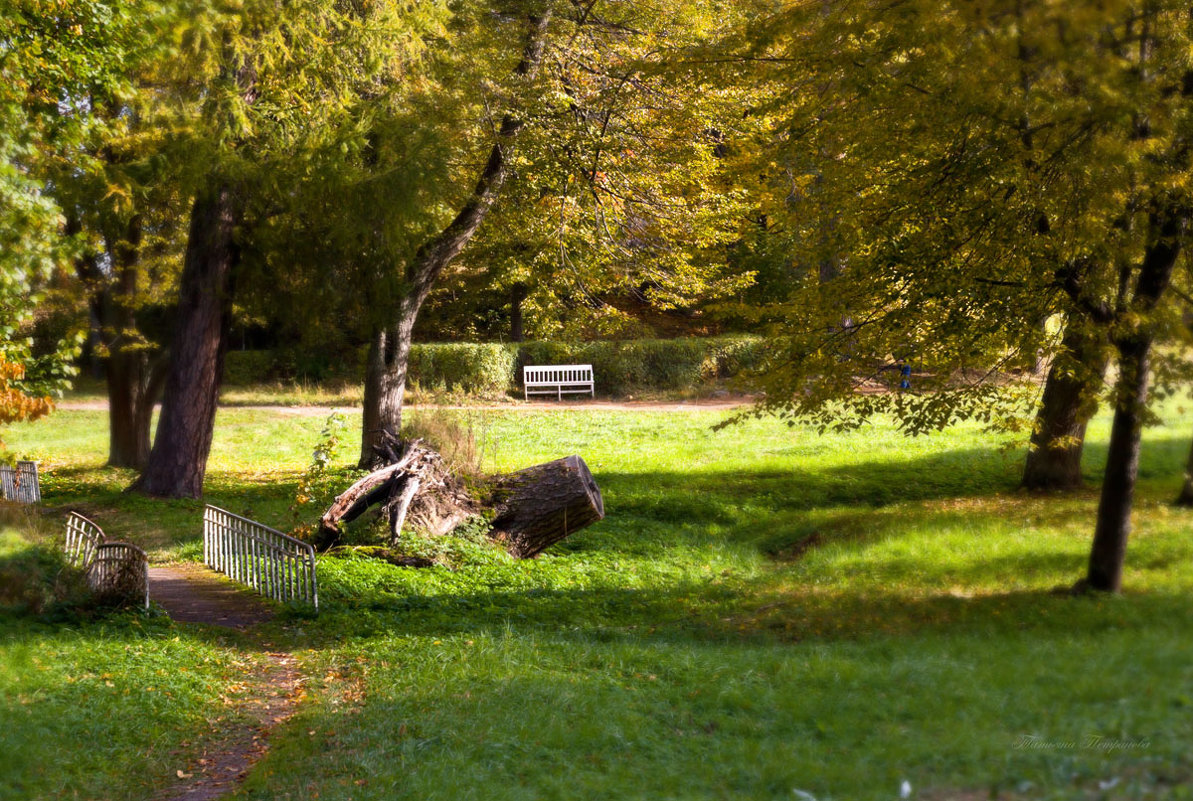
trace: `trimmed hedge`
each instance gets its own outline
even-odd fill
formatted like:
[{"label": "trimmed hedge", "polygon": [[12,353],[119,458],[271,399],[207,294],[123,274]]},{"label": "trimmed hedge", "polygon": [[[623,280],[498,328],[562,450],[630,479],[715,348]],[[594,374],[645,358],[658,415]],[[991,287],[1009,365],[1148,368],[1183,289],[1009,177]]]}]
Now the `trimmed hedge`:
[{"label": "trimmed hedge", "polygon": [[[484,397],[493,397],[520,392],[523,365],[592,364],[598,394],[616,395],[643,390],[672,391],[693,390],[714,380],[736,378],[763,366],[769,349],[764,339],[742,335],[711,338],[684,338],[659,340],[598,341],[574,343],[547,341],[516,343],[441,343],[412,345],[409,367],[409,386],[426,390],[459,392]],[[244,384],[285,375],[279,360],[288,357],[268,351],[227,353],[226,384]],[[363,375],[363,357],[357,375]]]},{"label": "trimmed hedge", "polygon": [[408,368],[409,383],[425,389],[434,390],[461,391],[468,394],[482,396],[497,396],[509,392],[517,358],[517,346],[492,343],[444,343],[440,344],[412,344]]}]

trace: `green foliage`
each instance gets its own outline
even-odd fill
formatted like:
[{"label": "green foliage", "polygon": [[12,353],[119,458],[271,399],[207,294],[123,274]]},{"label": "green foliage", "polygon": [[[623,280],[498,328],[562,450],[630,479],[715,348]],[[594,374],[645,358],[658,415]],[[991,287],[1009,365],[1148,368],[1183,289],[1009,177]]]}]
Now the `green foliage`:
[{"label": "green foliage", "polygon": [[519,351],[519,365],[592,364],[598,392],[615,396],[642,390],[676,391],[696,389],[717,378],[747,378],[750,371],[756,369],[763,363],[768,345],[763,340],[746,337],[726,338],[687,338],[664,340],[597,341],[584,343],[540,342],[524,342]]},{"label": "green foliage", "polygon": [[514,560],[502,547],[485,536],[490,528],[490,521],[479,515],[467,519],[449,534],[442,536],[429,536],[410,526],[405,526],[396,542],[387,542],[387,548],[398,555],[428,560],[440,569],[461,570],[488,565],[509,564]]},{"label": "green foliage", "polygon": [[296,346],[268,350],[231,350],[225,355],[224,386],[244,388],[275,382],[298,385],[312,383],[332,384],[336,382],[359,381],[363,371],[363,353],[360,349],[348,348],[342,350],[315,346]]},{"label": "green foliage", "polygon": [[518,352],[518,346],[493,343],[446,343],[442,344],[415,344],[411,349],[408,370],[412,385],[424,390],[458,392],[484,397],[495,397],[504,395],[510,391]]},{"label": "green foliage", "polygon": [[55,543],[45,540],[34,542],[18,530],[10,528],[0,528],[0,614],[24,614],[36,616],[85,601],[87,596],[86,585],[80,572],[69,565],[60,547]]},{"label": "green foliage", "polygon": [[299,479],[290,511],[295,523],[290,534],[300,539],[311,540],[316,530],[314,522],[331,503],[338,491],[353,476],[353,471],[336,468],[334,464],[339,456],[348,421],[342,413],[334,412],[327,417],[311,455],[311,463]]},{"label": "green foliage", "polygon": [[[795,5],[746,27],[718,56],[751,73],[756,87],[770,86],[756,116],[768,122],[740,151],[743,180],[754,186],[762,222],[747,239],[743,263],[763,258],[783,285],[769,303],[740,309],[743,318],[766,328],[782,352],[766,384],[768,407],[829,424],[855,425],[875,413],[896,413],[913,432],[1002,413],[989,386],[1058,347],[1053,315],[1098,310],[1105,331],[1150,330],[1173,337],[1179,326],[1172,302],[1149,309],[1132,299],[1137,273],[1174,209],[1188,210],[1188,134],[1193,117],[1187,83],[1189,30],[1183,5],[1114,3],[1080,8],[1053,1],[984,5],[902,0],[806,6]],[[915,394],[862,395],[855,389],[880,377],[902,357],[917,363]],[[1131,311],[1112,324],[1114,308]]]},{"label": "green foliage", "polygon": [[225,356],[223,383],[227,386],[241,387],[264,383],[278,377],[275,368],[276,352],[265,350],[231,350]]},{"label": "green foliage", "polygon": [[[738,335],[721,337],[579,342],[535,341],[520,343],[417,343],[412,345],[409,364],[410,390],[416,393],[446,393],[493,399],[519,392],[522,365],[593,363],[599,393],[614,396],[640,391],[695,391],[718,380],[736,380],[747,389],[754,374],[762,370],[775,350],[772,342],[760,337]],[[264,379],[279,378],[279,363],[284,357],[273,351],[234,351],[227,354],[227,384],[236,388],[260,385]],[[359,382],[363,369],[358,363],[349,366],[338,365],[339,379]]]},{"label": "green foliage", "polygon": [[[742,120],[742,91],[708,80],[678,63],[685,49],[706,42],[751,13],[747,3],[731,3],[714,8],[705,3],[673,0],[648,6],[600,1],[587,10],[562,4],[555,8],[559,21],[544,63],[532,123],[522,135],[506,194],[452,276],[444,276],[449,299],[464,295],[466,302],[489,288],[504,296],[497,313],[515,288],[524,294],[523,314],[528,335],[542,340],[633,334],[634,320],[610,300],[629,296],[656,309],[695,308],[713,298],[729,296],[751,283],[751,275],[728,266],[728,257],[751,203],[735,182],[722,145]],[[464,319],[460,327],[489,328]]]}]

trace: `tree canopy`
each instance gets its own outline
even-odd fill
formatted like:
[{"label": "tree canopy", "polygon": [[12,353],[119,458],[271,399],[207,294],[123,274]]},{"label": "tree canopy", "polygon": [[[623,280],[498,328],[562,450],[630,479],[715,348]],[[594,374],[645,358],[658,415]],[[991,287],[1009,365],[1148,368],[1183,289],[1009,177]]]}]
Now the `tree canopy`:
[{"label": "tree canopy", "polygon": [[[63,371],[61,354],[39,363],[21,335],[29,293],[72,274],[77,309],[90,315],[93,347],[106,365],[113,424],[112,463],[147,468],[138,487],[155,496],[200,494],[229,333],[236,318],[263,319],[292,338],[354,351],[368,345],[362,463],[382,430],[400,427],[407,358],[421,308],[438,288],[497,297],[511,337],[630,334],[636,329],[618,300],[705,313],[769,336],[772,358],[759,378],[765,394],[755,410],[851,428],[885,412],[916,434],[969,418],[1021,426],[1039,385],[1021,378],[1052,362],[1044,398],[1063,398],[1070,412],[1054,438],[1079,437],[1099,400],[1110,399],[1116,411],[1090,583],[1116,590],[1148,397],[1172,391],[1191,376],[1185,344],[1193,292],[1184,239],[1193,213],[1189,184],[1193,89],[1193,17],[1171,0],[1074,5],[1053,1],[839,0],[816,4],[675,0],[631,5],[594,0],[464,4],[262,0],[220,5],[181,0],[136,7],[93,0],[22,0],[4,15],[0,39],[0,313],[5,381],[21,392]],[[152,452],[148,425],[160,391],[164,409]]]}]

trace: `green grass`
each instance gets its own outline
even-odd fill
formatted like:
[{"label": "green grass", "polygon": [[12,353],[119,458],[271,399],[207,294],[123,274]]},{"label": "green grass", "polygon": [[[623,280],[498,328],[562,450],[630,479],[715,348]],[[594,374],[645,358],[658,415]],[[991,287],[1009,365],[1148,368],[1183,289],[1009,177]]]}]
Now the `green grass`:
[{"label": "green grass", "polygon": [[200,745],[237,721],[224,700],[237,694],[243,672],[254,668],[255,656],[207,634],[173,625],[168,619],[125,612],[91,620],[79,619],[51,624],[20,617],[0,617],[0,799],[139,799],[172,780],[198,753]]},{"label": "green grass", "polygon": [[[765,420],[713,432],[719,412],[470,412],[484,432],[490,469],[508,470],[575,452],[585,457],[604,493],[608,518],[531,561],[479,560],[455,570],[400,568],[343,553],[320,560],[322,612],[314,619],[286,618],[267,633],[298,648],[312,683],[296,716],[272,737],[273,750],[251,774],[245,793],[264,799],[794,798],[891,799],[908,780],[917,798],[1190,798],[1193,775],[1193,607],[1193,512],[1171,508],[1192,432],[1174,404],[1146,437],[1137,515],[1122,597],[1075,598],[1056,591],[1083,575],[1097,492],[1048,499],[1014,491],[1023,455],[1018,441],[967,425],[933,437],[906,440],[885,422],[850,435],[823,435]],[[216,684],[245,652],[151,620],[120,619],[69,627],[15,623],[0,658],[6,682],[35,682],[26,689],[4,683],[5,714],[25,714],[0,752],[33,748],[23,730],[56,723],[57,710],[79,702],[70,675],[109,673],[129,689],[161,680],[124,654],[125,645],[164,647],[178,664],[209,665]],[[47,504],[84,507],[106,528],[151,547],[154,559],[194,558],[200,504],[150,501],[119,492],[131,475],[102,467],[106,437],[101,412],[72,411],[7,431],[11,448],[43,459]],[[293,519],[289,507],[323,422],[320,417],[232,407],[221,411],[208,479],[208,500],[285,529]],[[173,707],[127,710],[154,722],[160,748],[145,760],[149,785],[172,773],[165,751],[202,739],[211,711],[189,695]],[[65,733],[63,773],[79,788],[93,765],[86,742]],[[1105,459],[1106,419],[1091,426],[1086,473],[1094,481]],[[112,748],[136,748],[143,733],[106,730]],[[122,797],[100,776],[81,797]],[[54,788],[33,782],[18,797],[55,797]],[[100,693],[87,700],[103,716],[113,701]],[[147,637],[137,623],[170,636]]]}]

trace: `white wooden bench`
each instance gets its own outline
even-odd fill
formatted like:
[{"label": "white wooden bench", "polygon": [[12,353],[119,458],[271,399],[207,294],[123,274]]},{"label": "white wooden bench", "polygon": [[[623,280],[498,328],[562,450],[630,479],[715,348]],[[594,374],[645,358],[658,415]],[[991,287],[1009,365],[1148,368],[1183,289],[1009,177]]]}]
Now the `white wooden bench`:
[{"label": "white wooden bench", "polygon": [[594,387],[593,369],[590,364],[578,365],[524,366],[523,371],[524,397],[527,401],[532,394],[556,394],[559,401],[564,394],[586,393],[595,398]]}]

